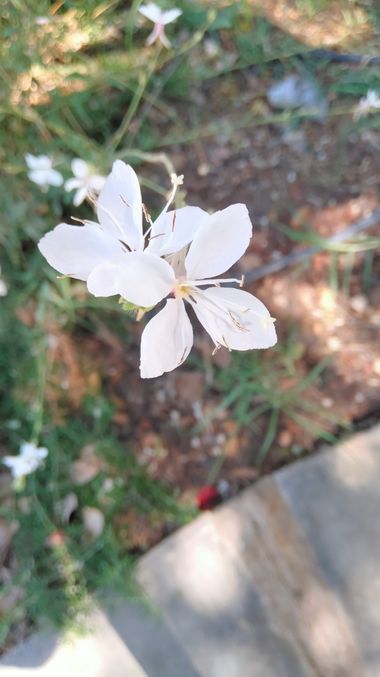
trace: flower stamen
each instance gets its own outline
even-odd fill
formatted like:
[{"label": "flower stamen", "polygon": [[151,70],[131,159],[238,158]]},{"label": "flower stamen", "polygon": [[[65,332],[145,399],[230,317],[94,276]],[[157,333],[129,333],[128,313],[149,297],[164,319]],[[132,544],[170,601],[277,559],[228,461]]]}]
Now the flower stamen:
[{"label": "flower stamen", "polygon": [[219,286],[224,283],[237,283],[241,287],[243,283],[242,280],[243,278],[238,279],[236,278],[210,278],[212,279],[194,280],[187,280],[186,283],[191,286],[196,287],[207,285]]}]

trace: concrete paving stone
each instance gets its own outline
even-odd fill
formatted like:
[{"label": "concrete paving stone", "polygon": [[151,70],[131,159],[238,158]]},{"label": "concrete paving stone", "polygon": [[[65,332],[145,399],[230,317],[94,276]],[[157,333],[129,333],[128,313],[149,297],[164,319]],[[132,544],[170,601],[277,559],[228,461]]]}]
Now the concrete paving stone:
[{"label": "concrete paving stone", "polygon": [[304,537],[314,552],[314,556],[326,581],[339,598],[351,622],[357,643],[361,650],[366,677],[379,677],[380,673],[380,425],[371,430],[354,436],[335,448],[288,467],[275,474],[274,479],[282,495],[288,510],[303,532]]},{"label": "concrete paving stone", "polygon": [[[297,649],[287,637],[279,633],[266,612],[260,589],[255,589],[242,569],[221,542],[211,515],[204,515],[163,542],[141,560],[139,571],[140,581],[147,593],[160,610],[162,617],[187,652],[194,666],[203,677],[304,677],[312,674],[304,662]],[[165,677],[164,674],[152,673],[152,677]]]},{"label": "concrete paving stone", "polygon": [[363,674],[360,656],[356,643],[352,624],[336,594],[325,582],[314,557],[313,550],[304,539],[302,531],[292,518],[273,478],[267,478],[248,489],[213,514],[213,518],[221,540],[245,571],[255,589],[260,590],[260,595],[269,617],[279,636],[286,637],[302,656],[311,674],[332,677],[358,677]]},{"label": "concrete paving stone", "polygon": [[31,675],[37,677],[151,677],[142,668],[112,626],[103,612],[97,609],[86,620],[87,631],[84,635],[62,638],[58,638],[57,633],[51,632],[40,632],[33,635],[27,640],[7,653],[0,661],[0,677],[24,677]]},{"label": "concrete paving stone", "polygon": [[140,603],[128,601],[127,604],[119,602],[114,604],[107,612],[108,619],[120,637],[149,677],[199,677],[198,671],[194,668],[188,655],[179,644],[166,624],[164,624],[157,610],[144,606]]}]

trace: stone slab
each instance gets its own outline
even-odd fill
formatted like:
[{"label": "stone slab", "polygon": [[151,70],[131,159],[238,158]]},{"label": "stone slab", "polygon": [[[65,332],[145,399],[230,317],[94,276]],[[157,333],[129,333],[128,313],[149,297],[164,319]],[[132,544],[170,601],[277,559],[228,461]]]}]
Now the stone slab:
[{"label": "stone slab", "polygon": [[[253,487],[248,489],[212,515],[221,540],[245,571],[254,588],[259,591],[268,616],[279,636],[287,638],[297,650],[311,674],[333,677],[358,677],[363,674],[362,663],[351,621],[345,611],[337,594],[326,583],[315,559],[312,547],[306,541],[296,522],[292,518],[273,478],[266,478]],[[323,625],[318,621],[323,616]]]},{"label": "stone slab", "polygon": [[379,677],[380,673],[380,425],[369,431],[355,435],[337,447],[295,464],[276,473],[274,478],[289,512],[303,533],[304,537],[312,549],[320,570],[325,580],[341,601],[351,622],[363,659],[365,675],[369,677]]},{"label": "stone slab", "polygon": [[0,677],[26,677],[30,675],[37,677],[151,677],[141,667],[101,610],[97,609],[88,617],[87,624],[88,632],[82,636],[59,638],[55,632],[37,633],[21,644],[8,652],[2,659],[0,663]]},{"label": "stone slab", "polygon": [[189,656],[179,644],[168,627],[163,621],[158,610],[144,606],[140,603],[129,602],[127,604],[118,602],[107,611],[107,617],[121,639],[149,677],[200,677],[198,673],[192,664]]},{"label": "stone slab", "polygon": [[307,677],[313,674],[303,660],[297,648],[285,633],[281,632],[268,614],[259,589],[254,587],[244,571],[224,546],[216,530],[213,516],[209,514],[201,517],[166,540],[140,561],[139,577],[143,587],[160,610],[163,619],[188,654],[194,666],[202,677]]}]

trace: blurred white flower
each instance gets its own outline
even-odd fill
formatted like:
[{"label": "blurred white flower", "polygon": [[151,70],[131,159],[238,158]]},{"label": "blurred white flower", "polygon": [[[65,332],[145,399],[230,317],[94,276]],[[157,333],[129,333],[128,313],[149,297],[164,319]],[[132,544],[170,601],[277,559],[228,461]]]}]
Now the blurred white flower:
[{"label": "blurred white flower", "polygon": [[41,466],[43,461],[48,456],[48,450],[43,447],[39,448],[33,443],[24,442],[20,448],[20,452],[18,456],[4,456],[1,460],[11,471],[12,475],[15,480],[18,480],[31,473]]},{"label": "blurred white flower", "polygon": [[0,268],[0,297],[3,297],[7,295],[8,291],[8,287],[6,283],[1,277],[1,265]]},{"label": "blurred white flower", "polygon": [[35,18],[34,23],[38,26],[42,26],[47,25],[52,22],[52,17],[46,16],[39,16]]},{"label": "blurred white flower", "polygon": [[[274,322],[264,304],[251,294],[240,289],[220,287],[222,283],[238,282],[240,280],[214,277],[228,270],[242,255],[248,246],[252,233],[252,226],[246,206],[242,204],[236,204],[204,218],[188,250],[166,257],[173,267],[175,282],[171,291],[174,297],[167,300],[164,308],[148,322],[142,334],[140,371],[142,378],[157,377],[178,367],[187,358],[193,343],[193,329],[185,308],[184,300],[191,305],[198,319],[212,338],[216,350],[223,346],[229,349],[244,350],[272,347],[277,341]],[[144,284],[149,285],[149,270]]]},{"label": "blurred white flower", "polygon": [[104,185],[106,177],[96,174],[96,170],[88,163],[81,159],[77,158],[71,162],[71,166],[73,177],[67,180],[64,185],[65,190],[69,192],[76,189],[73,199],[73,205],[78,206],[84,201],[87,196],[93,198],[100,192]]},{"label": "blurred white flower", "polygon": [[49,186],[61,186],[63,182],[63,177],[58,171],[53,169],[52,160],[46,155],[34,156],[29,153],[25,155],[25,160],[27,165],[30,170],[27,175],[30,180],[40,186],[43,191],[47,190]]},{"label": "blurred white flower", "polygon": [[[139,307],[152,307],[173,290],[175,279],[173,269],[161,256],[178,251],[190,242],[199,225],[201,216],[208,213],[197,207],[186,207],[171,212],[167,211],[179,181],[175,178],[173,190],[167,205],[161,214],[144,235],[143,230],[143,204],[138,179],[133,169],[121,161],[116,161],[100,193],[96,206],[99,223],[85,221],[83,226],[62,223],[39,240],[39,249],[50,265],[62,274],[86,281],[88,289],[93,295],[103,297],[118,295]],[[144,252],[145,238],[150,231],[150,241]]]},{"label": "blurred white flower", "polygon": [[154,27],[146,42],[148,46],[151,45],[158,40],[168,49],[171,45],[165,33],[165,26],[170,23],[174,22],[183,12],[179,9],[175,8],[164,11],[154,3],[152,1],[146,5],[140,5],[139,12],[154,23]]},{"label": "blurred white flower", "polygon": [[357,120],[364,116],[368,115],[369,113],[374,111],[380,109],[380,94],[373,90],[368,90],[368,91],[365,97],[362,97],[357,105],[354,109],[353,117]]}]

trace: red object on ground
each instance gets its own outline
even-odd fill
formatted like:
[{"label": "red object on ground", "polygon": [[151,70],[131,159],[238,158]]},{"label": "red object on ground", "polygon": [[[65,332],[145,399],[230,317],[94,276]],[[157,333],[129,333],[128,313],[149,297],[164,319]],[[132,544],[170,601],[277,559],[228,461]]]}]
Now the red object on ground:
[{"label": "red object on ground", "polygon": [[199,510],[208,510],[213,508],[217,503],[219,499],[219,494],[217,490],[214,486],[210,485],[205,485],[198,491],[197,496],[197,502]]}]

